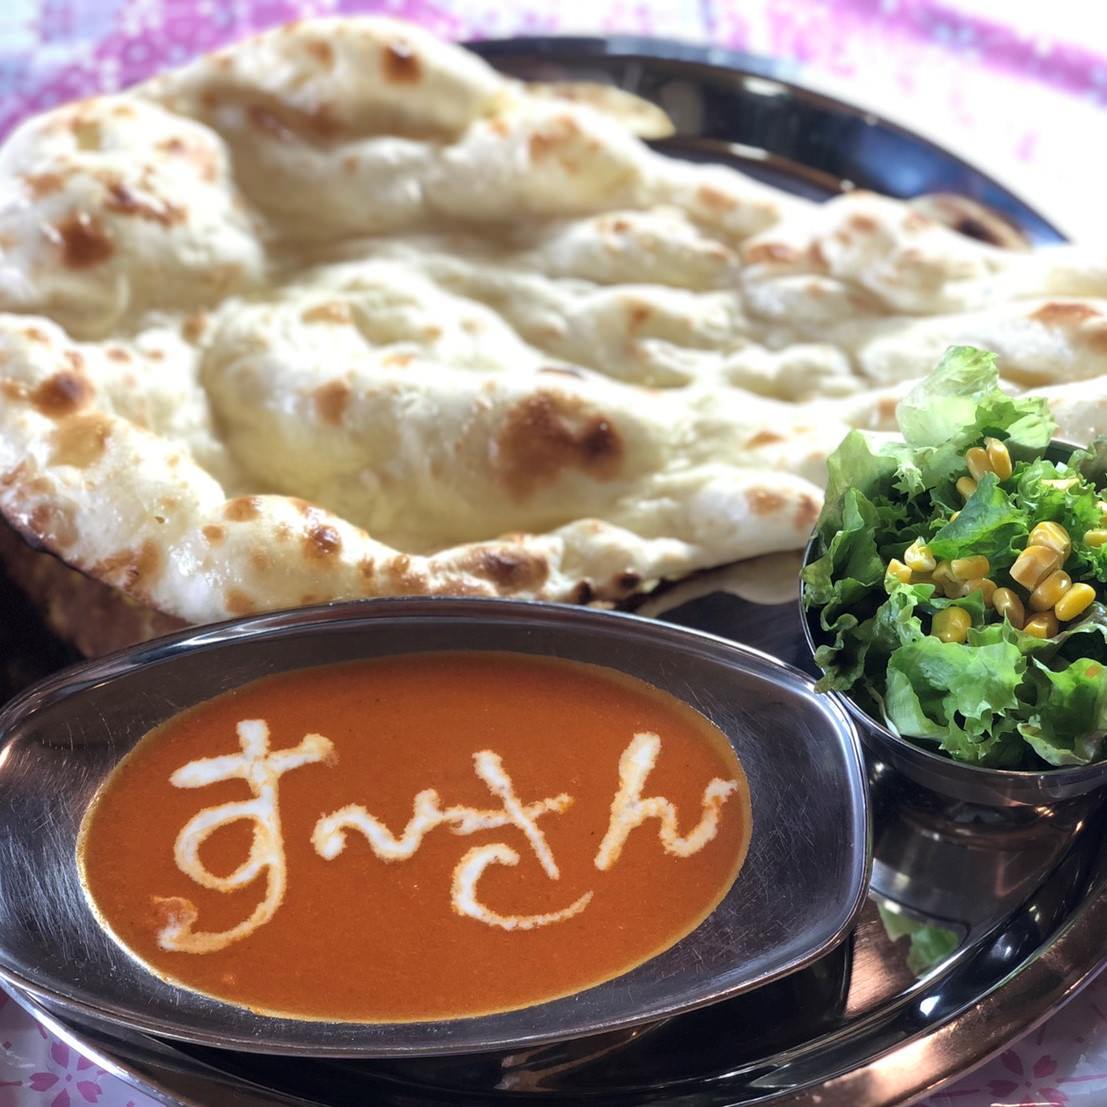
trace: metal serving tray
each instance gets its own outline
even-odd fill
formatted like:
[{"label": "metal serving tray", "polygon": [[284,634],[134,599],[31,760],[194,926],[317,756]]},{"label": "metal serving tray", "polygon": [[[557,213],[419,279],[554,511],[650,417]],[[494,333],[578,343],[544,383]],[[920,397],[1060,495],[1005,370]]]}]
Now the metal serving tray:
[{"label": "metal serving tray", "polygon": [[[693,1107],[748,1103],[863,1107],[905,1104],[980,1063],[1051,1014],[1107,962],[1107,808],[1094,798],[1052,808],[997,810],[939,799],[874,760],[869,766],[875,828],[875,859],[869,903],[849,943],[800,972],[733,1000],[643,1027],[518,1051],[414,1060],[359,1062],[270,1057],[177,1044],[44,1011],[27,996],[16,997],[96,1062],[166,1102],[251,1107],[265,1104],[394,1105],[592,1102],[610,1105],[667,1102]],[[740,55],[661,42],[616,37],[603,40],[541,39],[482,44],[479,49],[497,65],[521,78],[613,81],[665,106],[679,133],[657,145],[677,155],[733,163],[759,177],[814,197],[856,185],[902,197],[939,191],[971,197],[1008,219],[1033,242],[1058,241],[1059,232],[996,182],[932,145],[867,113],[780,80],[779,69]],[[760,607],[703,583],[703,596],[666,612],[664,618],[751,644],[800,667],[809,666],[796,603]],[[71,659],[10,588],[0,587],[0,696]],[[900,931],[922,923],[914,953]],[[988,229],[970,220],[961,229],[984,236]]]}]

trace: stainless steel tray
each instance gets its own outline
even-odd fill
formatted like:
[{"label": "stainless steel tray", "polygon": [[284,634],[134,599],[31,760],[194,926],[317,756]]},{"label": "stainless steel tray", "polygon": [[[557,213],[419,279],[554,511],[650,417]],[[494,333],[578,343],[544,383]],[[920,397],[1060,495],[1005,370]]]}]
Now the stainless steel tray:
[{"label": "stainless steel tray", "polygon": [[[168,1102],[252,1107],[263,1104],[479,1104],[587,1102],[607,1104],[783,1104],[852,1107],[904,1104],[973,1067],[1043,1020],[1107,963],[1107,808],[1092,799],[1057,808],[1004,812],[940,800],[875,761],[869,765],[875,818],[875,862],[870,902],[850,942],[811,967],[741,998],[646,1027],[506,1054],[359,1063],[259,1056],[179,1045],[46,1013],[25,996],[17,997],[99,1064]],[[663,104],[676,122],[679,135],[658,145],[681,156],[729,162],[771,181],[817,197],[853,184],[896,195],[947,191],[976,199],[1008,219],[1032,241],[1057,241],[1057,231],[993,180],[923,140],[858,110],[778,80],[780,72],[754,59],[674,44],[620,38],[601,40],[516,40],[479,47],[499,66],[522,78],[608,80]],[[808,665],[796,605],[756,606],[722,591],[708,593],[665,614],[667,619],[744,641],[802,666]],[[65,652],[0,582],[0,671],[10,690],[67,660]],[[908,940],[889,937],[902,923],[926,924],[936,961],[920,979],[909,964]],[[962,229],[984,236],[988,228],[969,221]]]}]

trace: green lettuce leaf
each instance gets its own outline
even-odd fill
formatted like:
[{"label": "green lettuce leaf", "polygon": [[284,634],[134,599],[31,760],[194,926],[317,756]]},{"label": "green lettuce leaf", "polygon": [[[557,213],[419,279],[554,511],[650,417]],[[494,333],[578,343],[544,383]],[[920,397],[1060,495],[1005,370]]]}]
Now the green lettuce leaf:
[{"label": "green lettuce leaf", "polygon": [[830,535],[842,525],[842,505],[846,492],[854,488],[871,501],[881,492],[889,489],[897,467],[895,459],[874,451],[869,440],[862,432],[855,430],[849,433],[827,460],[828,478],[823,510],[818,523],[819,534]]},{"label": "green lettuce leaf", "polygon": [[1004,715],[1018,706],[1016,691],[1023,679],[1028,663],[1018,647],[1004,640],[985,645],[943,642],[932,636],[925,636],[896,650],[889,659],[886,682],[885,708],[889,720],[900,734],[940,741],[941,747],[967,761],[994,765],[1007,763],[1012,755],[1011,726],[1002,725]]},{"label": "green lettuce leaf", "polygon": [[880,585],[884,578],[886,566],[879,556],[875,539],[877,511],[864,494],[851,487],[842,498],[842,515],[840,527],[834,534],[824,555],[807,566],[803,573],[806,605],[823,607],[823,627],[827,630],[837,610],[855,602]]},{"label": "green lettuce leaf", "polygon": [[1107,667],[1095,659],[1079,658],[1062,670],[1053,671],[1036,658],[1034,675],[1039,699],[1029,721],[1019,725],[1019,733],[1043,760],[1054,766],[1082,765],[1101,758],[1104,753],[1104,738],[1107,733]]},{"label": "green lettuce leaf", "polygon": [[967,346],[949,347],[934,371],[915,386],[900,402],[897,408],[897,421],[905,442],[912,447],[938,447],[961,437],[967,428],[975,426],[977,409],[982,399],[997,388],[996,354]]},{"label": "green lettuce leaf", "polygon": [[926,486],[936,490],[948,504],[952,501],[949,486],[964,470],[964,449],[990,436],[1004,441],[1015,459],[1043,449],[1049,443],[1055,427],[1045,400],[1035,397],[1009,397],[999,389],[995,354],[971,347],[950,347],[933,373],[913,388],[897,406],[897,418],[906,443],[915,448],[915,460]]},{"label": "green lettuce leaf", "polygon": [[893,911],[878,899],[877,904],[879,915],[887,935],[893,943],[907,936],[910,943],[906,961],[908,969],[919,978],[947,959],[957,948],[960,943],[956,930],[931,923],[924,923],[911,918],[897,910]]},{"label": "green lettuce leaf", "polygon": [[935,558],[949,560],[980,554],[987,557],[994,573],[996,569],[1009,567],[1025,545],[1030,526],[1030,518],[999,485],[995,474],[989,473],[983,477],[974,493],[965,504],[956,520],[946,524],[928,541]]},{"label": "green lettuce leaf", "polygon": [[1075,451],[1069,460],[1069,464],[1091,482],[1102,484],[1107,478],[1107,437],[1102,437],[1097,439],[1086,448]]},{"label": "green lettuce leaf", "polygon": [[1038,397],[1010,397],[999,389],[995,354],[972,347],[961,346],[948,348],[936,369],[907,394],[897,407],[897,420],[905,441],[912,447],[945,447],[952,442],[957,450],[988,435],[1004,438],[1020,449],[1041,451],[1051,440],[1055,427],[1046,401]]}]

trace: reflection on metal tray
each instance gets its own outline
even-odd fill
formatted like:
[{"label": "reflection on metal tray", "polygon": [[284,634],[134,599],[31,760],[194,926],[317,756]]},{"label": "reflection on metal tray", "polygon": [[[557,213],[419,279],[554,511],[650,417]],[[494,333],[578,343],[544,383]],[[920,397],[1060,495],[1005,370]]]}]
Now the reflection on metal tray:
[{"label": "reflection on metal tray", "polygon": [[[560,1103],[802,1104],[841,1107],[904,1103],[980,1062],[1051,1012],[1107,961],[1107,847],[1104,808],[1086,800],[1062,808],[998,811],[945,801],[914,786],[880,763],[870,764],[876,854],[871,901],[850,943],[805,970],[738,999],[646,1027],[506,1054],[385,1062],[303,1061],[179,1046],[117,1029],[53,1021],[57,1030],[108,1069],[170,1102],[258,1107],[264,1104],[433,1104]],[[659,146],[681,156],[728,161],[776,184],[819,198],[855,184],[898,196],[952,192],[979,201],[1040,243],[1059,240],[1057,231],[993,180],[915,136],[841,103],[796,89],[762,61],[674,44],[620,38],[604,40],[518,40],[479,47],[499,67],[524,78],[607,80],[664,105],[679,133]],[[665,618],[749,643],[796,664],[807,665],[796,605],[765,607],[717,591],[670,611]],[[10,689],[65,661],[65,654],[0,582],[0,673],[11,679]]]}]

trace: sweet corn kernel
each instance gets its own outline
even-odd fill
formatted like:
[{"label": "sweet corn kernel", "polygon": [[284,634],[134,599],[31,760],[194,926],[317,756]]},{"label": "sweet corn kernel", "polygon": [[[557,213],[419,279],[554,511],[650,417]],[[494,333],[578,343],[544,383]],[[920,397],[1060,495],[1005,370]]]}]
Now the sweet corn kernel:
[{"label": "sweet corn kernel", "polygon": [[960,581],[966,581],[986,576],[990,570],[990,565],[987,557],[979,555],[956,559],[950,561],[950,572],[954,579]]},{"label": "sweet corn kernel", "polygon": [[1002,481],[1007,479],[1012,475],[1013,469],[1012,461],[1007,446],[996,438],[985,438],[985,445],[986,453],[992,469],[995,473],[998,479]]},{"label": "sweet corn kernel", "polygon": [[960,511],[954,511],[950,517],[950,523],[955,522],[960,515]]},{"label": "sweet corn kernel", "polygon": [[1018,557],[1010,570],[1010,575],[1017,583],[1030,590],[1036,588],[1043,578],[1058,568],[1061,562],[1060,554],[1052,548],[1039,545],[1029,545]]},{"label": "sweet corn kernel", "polygon": [[897,579],[902,583],[906,584],[911,583],[912,575],[911,569],[905,564],[897,559],[892,559],[888,564],[886,572]]},{"label": "sweet corn kernel", "polygon": [[1018,629],[1022,628],[1025,618],[1024,606],[1021,600],[1013,590],[1001,587],[996,589],[992,597],[992,604],[1000,618],[1006,618],[1011,625]]},{"label": "sweet corn kernel", "polygon": [[1043,546],[1056,550],[1061,556],[1063,562],[1071,552],[1072,546],[1072,541],[1068,531],[1061,525],[1055,522],[1048,521],[1037,524],[1031,531],[1027,542],[1028,546],[1036,545]]},{"label": "sweet corn kernel", "polygon": [[965,459],[970,475],[974,480],[979,481],[987,473],[993,471],[991,463],[986,450],[980,447],[972,447],[965,453]]},{"label": "sweet corn kernel", "polygon": [[1083,537],[1084,544],[1094,547],[1101,547],[1107,543],[1107,529],[1099,528],[1086,531]]},{"label": "sweet corn kernel", "polygon": [[950,577],[945,579],[941,583],[941,589],[946,598],[952,599],[961,598],[967,595],[966,583],[954,579]]},{"label": "sweet corn kernel", "polygon": [[1073,585],[1070,576],[1062,570],[1056,570],[1043,579],[1032,592],[1028,601],[1031,609],[1036,612],[1048,611],[1053,608],[1070,589]]},{"label": "sweet corn kernel", "polygon": [[991,605],[997,586],[995,582],[988,578],[978,578],[966,582],[963,586],[965,590],[965,596],[977,591],[982,592],[982,597],[986,606]]},{"label": "sweet corn kernel", "polygon": [[1027,620],[1022,629],[1026,634],[1039,638],[1051,638],[1058,632],[1058,620],[1051,611],[1038,614]]},{"label": "sweet corn kernel", "polygon": [[971,617],[963,608],[950,607],[936,613],[933,618],[931,633],[944,642],[964,642],[971,626]]},{"label": "sweet corn kernel", "polygon": [[958,479],[955,485],[957,490],[965,500],[968,500],[976,490],[977,486],[977,482],[970,477],[965,476]]},{"label": "sweet corn kernel", "polygon": [[904,561],[914,572],[932,572],[936,567],[936,559],[920,538],[905,550]]},{"label": "sweet corn kernel", "polygon": [[1097,596],[1093,587],[1084,583],[1079,583],[1073,585],[1058,602],[1054,609],[1054,614],[1060,621],[1070,621],[1084,612]]}]

